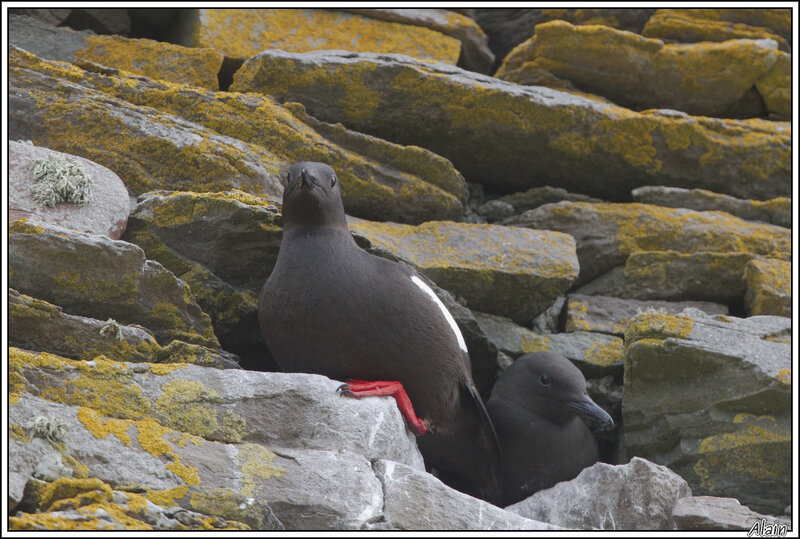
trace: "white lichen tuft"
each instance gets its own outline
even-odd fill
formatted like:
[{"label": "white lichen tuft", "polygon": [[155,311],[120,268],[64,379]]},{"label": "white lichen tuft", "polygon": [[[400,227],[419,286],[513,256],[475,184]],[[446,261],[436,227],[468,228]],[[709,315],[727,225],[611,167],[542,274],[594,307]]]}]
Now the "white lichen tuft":
[{"label": "white lichen tuft", "polygon": [[99,330],[100,335],[104,337],[108,335],[113,333],[117,340],[123,340],[123,334],[121,329],[119,325],[116,321],[111,318],[109,318],[105,323]]},{"label": "white lichen tuft", "polygon": [[68,425],[58,417],[37,416],[31,418],[23,425],[25,429],[30,430],[34,436],[38,435],[55,444],[66,440],[66,430]]},{"label": "white lichen tuft", "polygon": [[67,161],[64,157],[49,152],[46,158],[35,159],[32,163],[35,183],[29,188],[36,202],[42,205],[53,207],[57,204],[63,202],[74,203],[85,207],[93,198],[92,189],[93,181],[80,163]]}]

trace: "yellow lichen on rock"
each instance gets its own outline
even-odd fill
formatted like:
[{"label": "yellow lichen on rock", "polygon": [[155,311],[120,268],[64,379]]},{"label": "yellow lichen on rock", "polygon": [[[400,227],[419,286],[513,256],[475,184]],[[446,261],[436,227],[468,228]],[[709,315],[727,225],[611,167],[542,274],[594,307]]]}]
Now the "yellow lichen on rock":
[{"label": "yellow lichen on rock", "polygon": [[460,41],[428,28],[385,21],[324,9],[199,9],[192,17],[189,23],[191,34],[185,45],[207,47],[222,51],[227,57],[246,59],[265,49],[272,48],[295,52],[307,52],[320,49],[336,49],[360,52],[391,53],[405,54],[422,60],[441,61],[452,64],[457,62],[461,47]]},{"label": "yellow lichen on rock", "polygon": [[96,478],[79,479],[73,478],[58,478],[47,486],[43,491],[40,503],[41,508],[48,509],[54,503],[60,500],[74,497],[82,493],[97,491],[102,492],[106,501],[111,500],[113,496],[111,487],[102,481]]},{"label": "yellow lichen on rock", "polygon": [[791,317],[792,307],[791,303],[792,285],[790,262],[782,260],[753,258],[745,267],[743,278],[746,284],[745,303],[750,316],[765,315],[773,315]]},{"label": "yellow lichen on rock", "polygon": [[668,338],[687,339],[691,334],[693,326],[693,322],[691,318],[680,315],[675,315],[663,314],[655,312],[645,312],[637,316],[626,325],[624,341],[626,346],[644,339],[655,339],[662,340]]},{"label": "yellow lichen on rock", "polygon": [[584,360],[590,364],[602,367],[608,367],[612,365],[622,363],[624,355],[624,347],[622,339],[616,338],[606,342],[596,342],[589,347],[585,353]]},{"label": "yellow lichen on rock", "polygon": [[252,497],[256,495],[256,479],[266,480],[273,477],[280,477],[285,472],[285,468],[281,466],[276,466],[271,463],[276,455],[263,446],[256,444],[244,444],[237,446],[238,451],[234,459],[241,468],[242,494],[247,497]]},{"label": "yellow lichen on rock", "polygon": [[176,500],[183,498],[188,494],[189,488],[188,486],[181,486],[168,489],[159,490],[147,489],[145,492],[145,497],[151,502],[166,508],[177,506]]}]

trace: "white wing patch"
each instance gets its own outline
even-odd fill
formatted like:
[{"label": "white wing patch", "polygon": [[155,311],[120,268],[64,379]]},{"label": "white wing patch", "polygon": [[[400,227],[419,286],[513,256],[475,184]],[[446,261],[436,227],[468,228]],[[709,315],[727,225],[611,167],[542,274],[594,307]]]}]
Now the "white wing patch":
[{"label": "white wing patch", "polygon": [[452,315],[430,287],[425,284],[418,276],[414,275],[410,277],[414,283],[434,301],[442,312],[454,333],[457,339],[460,348],[466,353],[468,352],[464,339]]}]

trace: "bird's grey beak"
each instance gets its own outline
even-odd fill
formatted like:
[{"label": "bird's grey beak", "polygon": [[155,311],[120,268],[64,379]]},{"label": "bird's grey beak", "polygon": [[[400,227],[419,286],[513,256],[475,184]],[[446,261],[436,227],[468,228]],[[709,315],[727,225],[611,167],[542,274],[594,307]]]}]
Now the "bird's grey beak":
[{"label": "bird's grey beak", "polygon": [[309,176],[307,173],[306,169],[302,169],[301,174],[301,176],[299,182],[299,187],[310,186],[310,181]]},{"label": "bird's grey beak", "polygon": [[586,395],[583,401],[571,401],[566,403],[566,406],[575,413],[580,416],[602,422],[611,425],[615,424],[610,415],[587,395]]}]

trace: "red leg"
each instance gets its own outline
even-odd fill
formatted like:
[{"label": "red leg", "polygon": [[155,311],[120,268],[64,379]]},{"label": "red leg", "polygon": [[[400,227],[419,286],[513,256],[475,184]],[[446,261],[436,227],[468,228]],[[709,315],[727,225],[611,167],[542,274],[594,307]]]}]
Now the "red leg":
[{"label": "red leg", "polygon": [[418,436],[425,434],[427,430],[427,426],[423,420],[417,417],[412,404],[405,390],[400,382],[396,381],[381,381],[349,380],[348,382],[339,386],[338,391],[357,397],[376,396],[390,396],[394,397],[401,413],[408,423],[413,432]]}]

